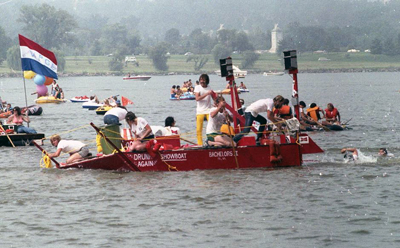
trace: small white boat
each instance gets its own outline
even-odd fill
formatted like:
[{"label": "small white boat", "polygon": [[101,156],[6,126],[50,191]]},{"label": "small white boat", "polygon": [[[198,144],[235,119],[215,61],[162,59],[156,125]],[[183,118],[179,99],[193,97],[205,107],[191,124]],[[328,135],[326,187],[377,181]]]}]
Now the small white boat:
[{"label": "small white boat", "polygon": [[123,77],[123,80],[131,80],[142,81],[146,81],[150,79],[152,77],[150,76],[141,75],[137,75],[135,76],[131,76]]},{"label": "small white boat", "polygon": [[245,88],[247,89],[239,88],[238,87],[238,91],[242,93],[247,92],[249,92],[249,89]]},{"label": "small white boat", "polygon": [[70,101],[73,102],[87,102],[89,101],[89,97],[85,96],[78,96],[71,98]]},{"label": "small white boat", "polygon": [[[237,66],[233,65],[232,65],[234,77],[237,78],[245,78],[246,74],[247,76],[247,71],[244,71],[238,68]],[[217,70],[217,71],[214,72],[219,76],[221,76],[221,70]]]},{"label": "small white boat", "polygon": [[88,109],[90,110],[94,110],[104,105],[100,103],[90,102],[85,102],[82,104],[82,108]]},{"label": "small white boat", "polygon": [[263,75],[266,76],[283,76],[284,74],[284,72],[264,72]]}]

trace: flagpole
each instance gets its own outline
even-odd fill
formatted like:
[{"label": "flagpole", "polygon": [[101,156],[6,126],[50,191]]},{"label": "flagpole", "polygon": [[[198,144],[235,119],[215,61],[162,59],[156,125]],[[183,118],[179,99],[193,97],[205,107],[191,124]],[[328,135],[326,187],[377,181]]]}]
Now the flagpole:
[{"label": "flagpole", "polygon": [[[28,112],[27,106],[28,108],[27,101],[27,95],[26,88],[25,77],[23,76],[24,87],[25,97],[25,102],[26,112],[24,112],[28,114],[27,110]],[[27,126],[29,127],[29,122],[27,122]],[[23,74],[23,69],[22,71],[22,76]]]}]

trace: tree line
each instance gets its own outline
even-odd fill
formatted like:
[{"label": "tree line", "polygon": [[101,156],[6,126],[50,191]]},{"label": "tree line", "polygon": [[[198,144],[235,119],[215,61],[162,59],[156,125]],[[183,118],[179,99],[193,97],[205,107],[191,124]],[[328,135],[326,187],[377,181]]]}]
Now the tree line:
[{"label": "tree line", "polygon": [[[225,28],[212,32],[196,28],[187,35],[181,34],[179,29],[171,28],[166,31],[162,38],[141,35],[135,24],[139,21],[132,16],[122,18],[118,23],[111,23],[107,17],[96,14],[87,17],[85,23],[78,23],[71,14],[48,4],[39,5],[25,5],[20,8],[18,22],[22,24],[22,34],[56,53],[59,63],[59,70],[63,71],[65,64],[64,56],[97,56],[110,55],[109,67],[111,71],[121,71],[125,63],[125,56],[136,54],[146,54],[151,58],[156,69],[162,71],[168,70],[167,60],[171,54],[182,54],[191,53],[187,57],[187,63],[193,63],[194,70],[199,71],[208,61],[207,54],[212,54],[214,64],[218,64],[220,58],[224,58],[238,52],[242,57],[242,68],[251,68],[257,60],[259,55],[255,50],[268,50],[271,46],[271,37],[270,30],[263,30],[256,28],[246,31]],[[363,25],[330,26],[312,25],[303,25],[298,22],[292,22],[282,27],[284,39],[280,41],[277,55],[281,56],[281,50],[295,49],[301,52],[309,52],[320,50],[331,52],[345,51],[349,49],[370,49],[372,54],[400,55],[400,34],[396,36],[395,32],[382,36],[382,28],[374,33]],[[7,36],[3,27],[0,27],[0,64],[6,59],[9,67],[17,70],[21,68],[20,65],[18,41]]]}]

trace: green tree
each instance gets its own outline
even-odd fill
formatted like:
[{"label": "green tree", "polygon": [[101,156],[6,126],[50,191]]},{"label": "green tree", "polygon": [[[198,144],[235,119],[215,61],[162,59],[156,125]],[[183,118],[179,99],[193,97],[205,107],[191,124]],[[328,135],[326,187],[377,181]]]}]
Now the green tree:
[{"label": "green tree", "polygon": [[211,52],[213,56],[214,60],[214,61],[218,66],[220,62],[220,61],[218,60],[223,59],[231,55],[232,51],[228,48],[225,46],[221,44],[216,44],[218,45],[215,45]]},{"label": "green tree", "polygon": [[149,49],[149,56],[152,60],[153,62],[153,66],[158,70],[162,71],[166,71],[168,70],[167,61],[169,57],[167,54],[168,49],[168,45],[166,43],[162,42]]},{"label": "green tree", "polygon": [[208,58],[206,56],[202,55],[203,56],[195,55],[191,55],[190,57],[189,55],[186,61],[187,62],[193,61],[194,63],[194,70],[196,71],[200,71],[208,61]]},{"label": "green tree", "polygon": [[1,46],[0,53],[0,65],[1,65],[3,61],[7,59],[7,51],[10,46],[11,46],[11,42],[12,42],[10,38],[6,36],[4,29],[1,26],[0,29],[0,48]]},{"label": "green tree", "polygon": [[371,54],[382,54],[382,47],[381,40],[377,38],[376,38],[372,41],[371,48]]},{"label": "green tree", "polygon": [[179,30],[175,28],[170,28],[172,29],[167,30],[165,34],[164,41],[172,45],[173,46],[177,45],[180,41],[180,37],[181,38]]},{"label": "green tree", "polygon": [[21,57],[20,48],[18,45],[14,45],[7,50],[7,63],[9,67],[10,68],[16,70],[22,70],[21,61]]},{"label": "green tree", "polygon": [[110,71],[118,71],[118,72],[122,71],[123,67],[123,65],[122,61],[117,58],[113,56],[109,62],[108,64],[109,66]]},{"label": "green tree", "polygon": [[57,61],[57,72],[63,72],[65,69],[66,61],[64,53],[60,50],[55,50],[53,51],[56,57]]},{"label": "green tree", "polygon": [[73,17],[67,12],[63,10],[56,10],[56,8],[47,4],[43,4],[41,5],[25,5],[20,8],[21,14],[18,20],[24,24],[23,30],[25,35],[47,49],[56,48],[60,48],[62,44],[71,44],[74,38],[72,30],[77,26],[77,24]]},{"label": "green tree", "polygon": [[194,30],[193,30],[189,36],[189,40],[191,45],[191,51],[197,54],[200,54],[209,53],[212,47],[212,40],[209,35],[206,34],[201,31],[203,30],[199,28]]},{"label": "green tree", "polygon": [[259,54],[258,54],[253,51],[249,50],[242,53],[243,57],[243,59],[241,65],[244,68],[249,68],[253,66],[255,62],[259,59]]},{"label": "green tree", "polygon": [[116,50],[120,47],[127,44],[128,42],[127,34],[127,30],[125,26],[117,23],[116,24],[108,25],[104,27],[100,41],[102,48],[103,53],[106,54],[115,53]]},{"label": "green tree", "polygon": [[250,44],[249,39],[246,33],[242,32],[240,32],[236,34],[232,43],[233,49],[239,51],[254,50],[254,47]]},{"label": "green tree", "polygon": [[139,33],[135,32],[133,34],[129,34],[128,37],[127,44],[126,42],[128,49],[128,53],[126,54],[138,54],[139,52],[140,45],[141,41],[141,37]]},{"label": "green tree", "polygon": [[392,56],[396,55],[395,52],[396,48],[392,38],[390,37],[389,37],[384,41],[383,48],[383,54],[390,56]]}]

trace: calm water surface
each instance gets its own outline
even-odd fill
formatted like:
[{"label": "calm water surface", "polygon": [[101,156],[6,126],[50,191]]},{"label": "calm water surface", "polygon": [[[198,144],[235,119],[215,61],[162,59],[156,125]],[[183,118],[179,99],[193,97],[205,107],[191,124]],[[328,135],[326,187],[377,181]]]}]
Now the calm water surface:
[{"label": "calm water surface", "polygon": [[[316,132],[309,135],[325,150],[324,154],[306,156],[302,168],[249,170],[135,173],[120,173],[107,171],[39,169],[41,154],[35,147],[0,148],[1,163],[0,170],[0,247],[379,247],[400,247],[400,181],[399,112],[398,101],[400,94],[399,73],[343,73],[339,74],[299,74],[299,96],[308,104],[314,102],[324,107],[330,101],[338,108],[344,121],[348,120],[352,130],[340,132]],[[123,95],[135,103],[127,108],[145,118],[153,125],[161,125],[168,115],[174,116],[186,139],[195,140],[195,101],[169,101],[169,89],[174,84],[180,84],[190,78],[195,81],[199,75],[156,76],[145,82],[123,81],[121,77],[74,77],[62,78],[58,81],[66,93],[66,98],[95,94],[103,99],[111,95]],[[69,102],[61,105],[43,104],[43,116],[32,117],[31,127],[49,136],[58,132],[63,138],[82,140],[95,150],[95,133],[88,123],[102,124],[102,117],[81,108],[81,104]],[[247,105],[256,100],[281,94],[287,98],[291,93],[291,78],[286,75],[282,77],[266,77],[259,75],[250,75],[243,81],[251,91],[241,95]],[[23,80],[18,78],[0,78],[0,96],[14,105],[25,106]],[[361,152],[361,160],[358,164],[344,162],[339,152],[342,147],[358,147]],[[376,158],[379,147],[385,147],[397,157],[390,159]],[[223,89],[226,84],[222,78],[211,75],[212,89]],[[33,104],[35,87],[32,80],[27,80],[28,104]],[[55,151],[46,140],[44,148]],[[64,155],[59,161],[66,160]]]}]

